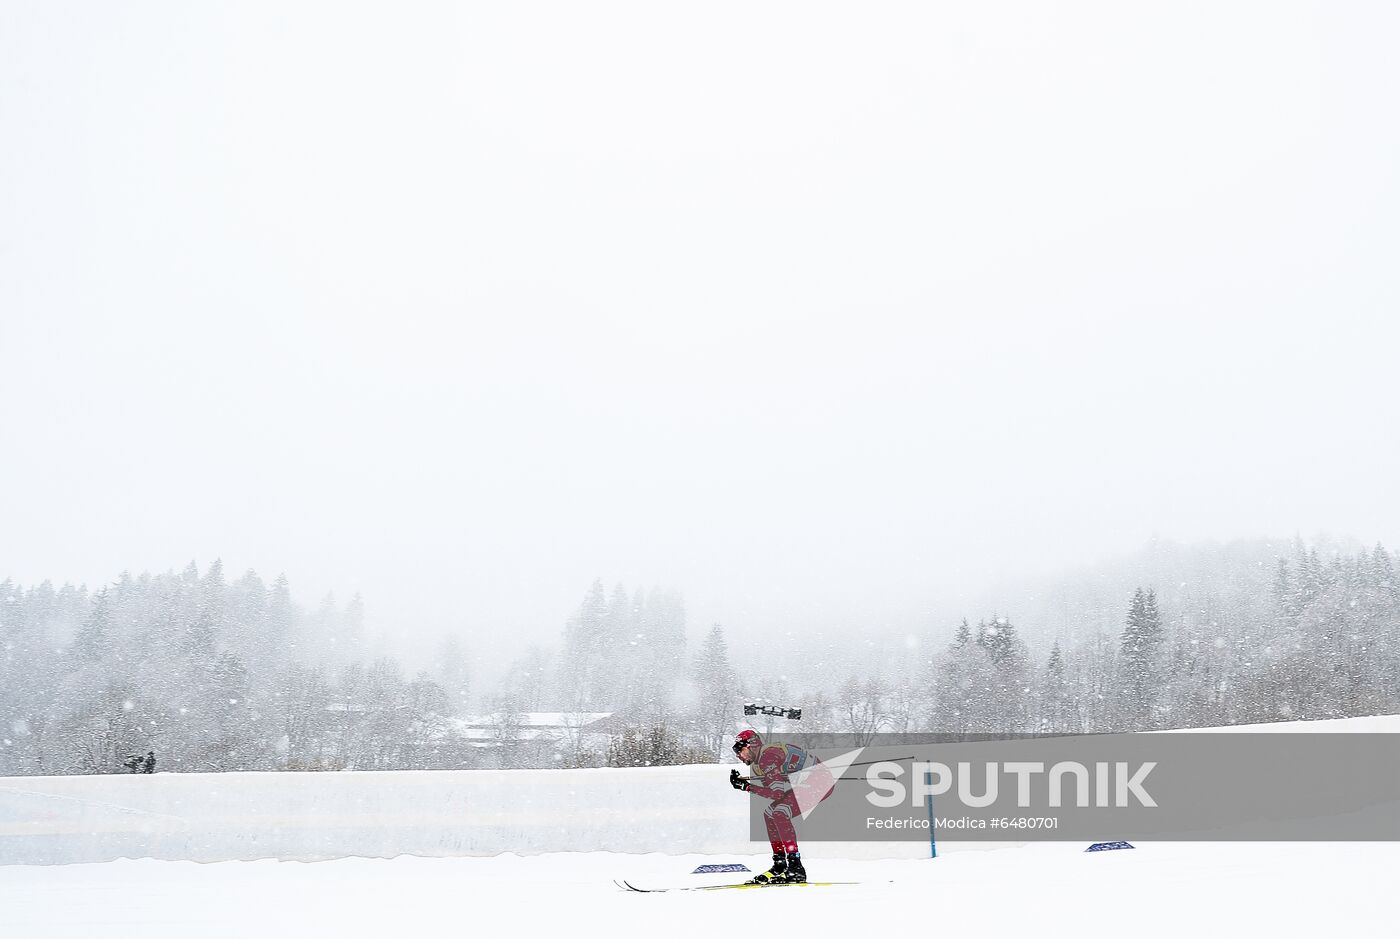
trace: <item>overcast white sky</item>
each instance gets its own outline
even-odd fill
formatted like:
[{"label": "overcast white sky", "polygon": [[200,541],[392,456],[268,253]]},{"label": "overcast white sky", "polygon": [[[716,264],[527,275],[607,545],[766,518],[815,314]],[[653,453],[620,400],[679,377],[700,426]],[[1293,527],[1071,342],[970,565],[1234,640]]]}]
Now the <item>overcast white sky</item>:
[{"label": "overcast white sky", "polygon": [[88,581],[223,557],[231,572],[287,573],[302,602],[363,591],[373,624],[407,636],[461,630],[470,642],[511,653],[530,639],[551,642],[592,578],[680,588],[696,628],[720,620],[736,631],[865,623],[922,625],[990,582],[1133,549],[1155,534],[1181,540],[1326,531],[1400,545],[1397,349],[1400,8],[1388,3],[430,3],[0,3],[0,578]]}]

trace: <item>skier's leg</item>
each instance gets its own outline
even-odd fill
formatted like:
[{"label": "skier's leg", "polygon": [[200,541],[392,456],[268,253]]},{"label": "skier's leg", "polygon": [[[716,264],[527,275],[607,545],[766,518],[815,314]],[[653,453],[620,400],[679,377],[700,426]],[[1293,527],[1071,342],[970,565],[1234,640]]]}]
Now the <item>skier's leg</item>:
[{"label": "skier's leg", "polygon": [[783,798],[773,801],[765,810],[765,822],[776,857],[781,852],[783,860],[782,882],[799,883],[806,881],[806,872],[802,865],[793,820],[793,816],[797,808],[793,793],[789,791]]},{"label": "skier's leg", "polygon": [[776,806],[790,798],[790,792],[781,798],[770,803],[764,810],[765,827],[773,854],[773,865],[771,869],[752,878],[750,883],[764,884],[785,882],[787,877],[787,853],[786,848],[792,833],[790,814],[775,810]]}]

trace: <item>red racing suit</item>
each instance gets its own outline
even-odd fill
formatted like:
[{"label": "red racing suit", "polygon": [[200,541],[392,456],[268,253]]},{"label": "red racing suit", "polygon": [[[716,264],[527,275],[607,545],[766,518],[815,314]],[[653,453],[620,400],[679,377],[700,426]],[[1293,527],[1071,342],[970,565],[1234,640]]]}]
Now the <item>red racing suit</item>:
[{"label": "red racing suit", "polygon": [[[834,788],[834,778],[817,757],[794,745],[779,743],[763,744],[750,766],[751,773],[748,791],[753,795],[771,800],[764,810],[765,827],[774,853],[798,854],[798,847],[793,819],[801,816],[830,795]],[[795,785],[790,776],[801,773]]]}]

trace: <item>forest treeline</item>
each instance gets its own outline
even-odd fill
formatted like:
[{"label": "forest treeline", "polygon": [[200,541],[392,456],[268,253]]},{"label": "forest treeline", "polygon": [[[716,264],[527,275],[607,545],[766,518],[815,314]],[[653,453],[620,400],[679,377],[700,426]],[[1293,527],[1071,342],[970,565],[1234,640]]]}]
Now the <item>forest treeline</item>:
[{"label": "forest treeline", "polygon": [[[1121,614],[1110,628],[1060,624],[1057,639],[996,614],[963,621],[876,656],[834,653],[796,687],[780,658],[733,654],[722,626],[712,626],[688,644],[684,602],[676,590],[629,590],[595,582],[565,624],[557,649],[531,648],[491,688],[473,688],[468,669],[469,635],[446,640],[429,668],[408,677],[396,658],[366,655],[364,604],[358,596],[341,606],[329,598],[310,611],[295,604],[285,576],[269,584],[251,571],[230,582],[221,565],[121,578],[104,588],[0,583],[0,775],[118,772],[127,754],[158,751],[162,771],[311,770],[635,764],[713,759],[722,754],[745,700],[802,706],[804,731],[987,733],[1024,732],[1069,733],[1200,727],[1400,712],[1400,589],[1393,556],[1384,548],[1326,554],[1297,541],[1284,555],[1200,571],[1190,591],[1145,582],[1120,599]],[[576,737],[565,749],[530,739],[527,714],[613,715],[601,746]]]}]

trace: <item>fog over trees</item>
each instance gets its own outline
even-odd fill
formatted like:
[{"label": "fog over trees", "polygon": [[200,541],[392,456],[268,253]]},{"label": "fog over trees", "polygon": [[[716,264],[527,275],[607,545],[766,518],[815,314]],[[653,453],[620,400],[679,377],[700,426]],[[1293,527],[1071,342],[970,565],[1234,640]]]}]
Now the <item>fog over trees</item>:
[{"label": "fog over trees", "polygon": [[[1046,589],[1011,597],[1019,612],[975,611],[953,623],[921,624],[901,641],[872,639],[856,628],[845,636],[729,636],[722,625],[688,623],[679,590],[593,583],[561,626],[557,646],[529,648],[500,680],[477,688],[469,666],[472,643],[493,643],[491,635],[448,636],[429,668],[409,674],[398,659],[368,652],[366,602],[360,597],[299,607],[285,576],[269,583],[252,570],[230,579],[221,563],[119,579],[100,588],[0,583],[0,775],[118,773],[127,754],[157,751],[162,771],[315,770],[654,764],[718,759],[747,700],[803,707],[802,731],[846,731],[867,739],[881,731],[961,733],[1126,731],[1356,716],[1400,711],[1400,586],[1394,556],[1383,547],[1344,550],[1297,541],[1282,548],[1262,541],[1188,548],[1157,545],[1108,572],[1070,576]],[[532,746],[523,728],[542,711],[566,731],[605,716],[606,743],[590,745],[580,734],[568,748]]]}]

